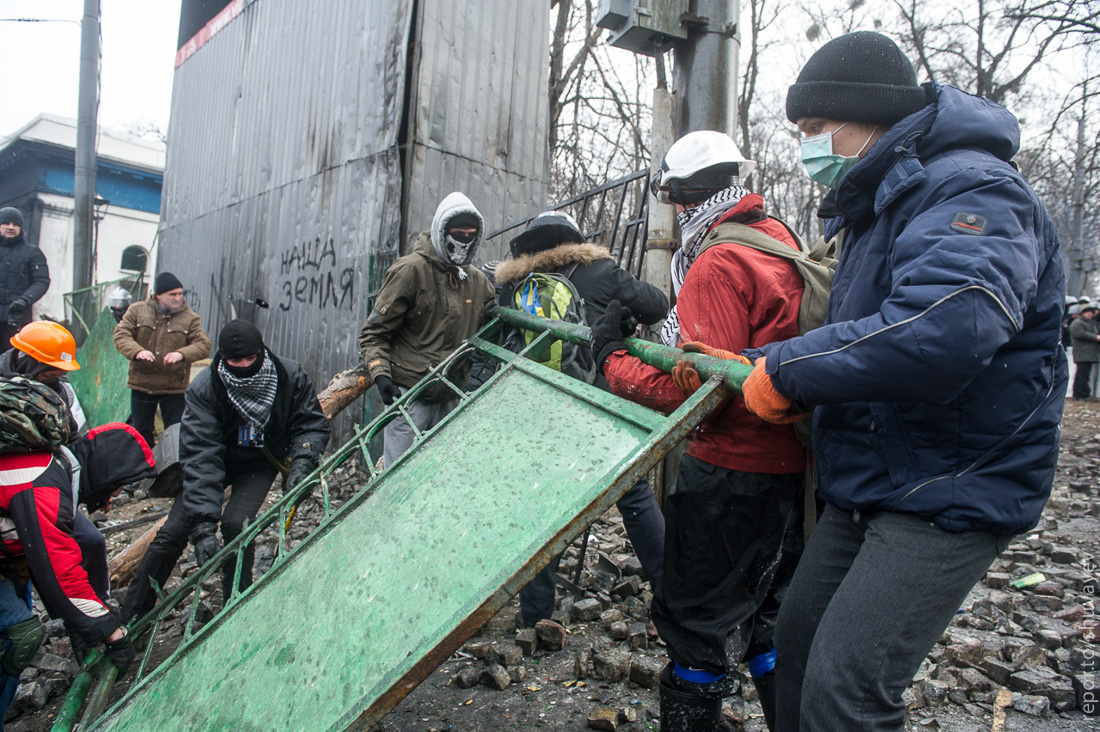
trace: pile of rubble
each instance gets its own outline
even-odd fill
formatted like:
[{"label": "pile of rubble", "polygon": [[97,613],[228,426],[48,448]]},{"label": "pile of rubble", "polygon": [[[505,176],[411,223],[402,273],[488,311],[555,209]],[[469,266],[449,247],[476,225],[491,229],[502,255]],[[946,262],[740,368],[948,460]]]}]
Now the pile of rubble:
[{"label": "pile of rubble", "polygon": [[[1064,438],[1057,485],[1038,528],[1014,540],[970,595],[905,692],[911,729],[989,729],[990,721],[1012,717],[1034,720],[1036,730],[1100,730],[1100,724],[1083,717],[1097,714],[1100,697],[1100,619],[1095,602],[1100,558],[1100,498],[1096,487],[1100,469],[1100,434],[1091,434],[1092,413],[1078,406],[1086,435]],[[552,618],[526,630],[514,627],[514,601],[381,722],[381,730],[488,730],[532,726],[560,729],[594,729],[626,732],[657,728],[657,678],[668,657],[648,618],[651,590],[630,547],[621,519],[614,509],[593,525],[580,572],[581,542],[574,542],[561,561],[557,609]],[[16,731],[48,729],[55,708],[79,669],[60,621],[49,621],[47,640],[24,675],[6,719]],[[727,700],[723,710],[729,730],[762,732],[766,729],[751,681],[738,674],[736,694]],[[363,483],[363,476],[350,464],[335,471],[329,483],[333,508],[341,506]],[[321,507],[314,500],[303,505],[288,538],[301,541],[322,519]],[[274,560],[278,537],[273,530],[260,536],[256,551],[256,576],[268,570]],[[216,581],[202,597],[198,621],[206,620],[221,603]],[[167,654],[181,635],[180,623],[165,623],[156,641]],[[187,555],[166,588],[169,592],[196,569],[192,557]],[[132,513],[164,510],[168,502],[135,497]]]},{"label": "pile of rubble", "polygon": [[[1097,564],[1100,560],[1100,500],[1092,476],[1100,475],[1100,441],[1071,442],[1062,458],[1061,479],[1037,528],[1013,542],[974,589],[953,622],[927,658],[905,694],[910,719],[921,729],[951,729],[951,721],[965,715],[988,726],[990,718],[1011,711],[1031,717],[1064,717],[1068,720],[1100,714],[1100,616],[1096,608]],[[592,528],[598,551],[589,553],[579,585],[559,590],[558,612],[532,629],[516,630],[509,622],[514,609],[506,610],[463,648],[448,671],[451,686],[467,689],[477,686],[529,694],[534,687],[527,683],[536,667],[555,666],[554,674],[544,677],[577,690],[592,682],[612,691],[588,699],[587,727],[606,730],[642,729],[658,717],[655,686],[666,659],[662,643],[646,634],[647,608],[652,596],[626,540],[621,521],[613,510]],[[752,683],[740,676],[737,695],[728,700],[723,711],[731,729],[765,730]],[[562,562],[561,574],[573,579],[579,551],[575,543]],[[554,664],[554,656],[565,656],[570,662]]]}]

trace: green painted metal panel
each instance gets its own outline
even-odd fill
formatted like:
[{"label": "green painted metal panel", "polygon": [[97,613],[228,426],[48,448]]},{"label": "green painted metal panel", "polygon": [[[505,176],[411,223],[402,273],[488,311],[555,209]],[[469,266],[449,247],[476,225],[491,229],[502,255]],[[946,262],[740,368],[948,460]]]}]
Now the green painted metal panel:
[{"label": "green painted metal panel", "polygon": [[724,392],[716,378],[668,418],[518,357],[361,495],[356,497],[194,638],[178,655],[140,682],[94,729],[101,730],[332,730],[371,726],[505,603],[542,566],[618,498],[654,462],[722,400]]},{"label": "green painted metal panel", "polygon": [[113,347],[113,335],[115,321],[109,310],[104,309],[96,321],[85,342],[78,352],[77,359],[83,368],[68,375],[83,408],[90,426],[124,421],[128,418],[130,410],[129,394],[126,385],[130,363]]}]

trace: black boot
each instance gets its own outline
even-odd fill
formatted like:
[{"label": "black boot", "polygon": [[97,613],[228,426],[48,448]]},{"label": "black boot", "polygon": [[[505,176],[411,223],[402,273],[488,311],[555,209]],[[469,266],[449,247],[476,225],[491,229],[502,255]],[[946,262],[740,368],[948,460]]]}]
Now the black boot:
[{"label": "black boot", "polygon": [[675,687],[670,663],[662,672],[659,679],[659,696],[661,721],[660,732],[716,732],[721,718],[721,697],[709,698],[685,692]]},{"label": "black boot", "polygon": [[774,672],[770,672],[760,677],[755,677],[752,679],[757,692],[758,698],[763,711],[768,730],[774,732],[775,728],[776,702],[775,676]]}]

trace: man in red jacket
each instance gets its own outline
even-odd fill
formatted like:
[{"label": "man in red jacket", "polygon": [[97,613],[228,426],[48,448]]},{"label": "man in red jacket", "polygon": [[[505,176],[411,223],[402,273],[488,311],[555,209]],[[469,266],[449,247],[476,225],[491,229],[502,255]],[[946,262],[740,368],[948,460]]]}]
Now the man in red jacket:
[{"label": "man in red jacket", "polygon": [[122,486],[155,475],[155,464],[148,445],[132,426],[112,422],[92,430],[57,453],[41,451],[0,454],[0,537],[3,559],[0,563],[0,718],[14,695],[20,672],[30,662],[44,634],[37,616],[31,611],[29,581],[33,581],[39,597],[52,618],[62,618],[75,642],[89,645],[104,642],[109,657],[124,673],[135,653],[118,614],[95,591],[82,564],[82,554],[72,529],[78,500],[93,511],[104,506]]},{"label": "man in red jacket", "polygon": [[[723,696],[733,693],[729,673],[747,660],[770,728],[775,710],[772,633],[781,595],[801,554],[803,478],[807,455],[789,425],[770,425],[746,410],[742,397],[737,396],[692,435],[674,487],[666,501],[665,581],[653,603],[653,620],[667,644],[671,661],[660,677],[662,732],[717,729]],[[661,334],[665,344],[730,359],[743,349],[795,336],[804,280],[791,262],[708,234],[725,221],[749,225],[797,249],[784,224],[765,214],[762,197],[738,186],[756,164],[743,158],[732,139],[720,132],[699,131],[684,136],[670,148],[652,186],[658,201],[675,204],[683,240],[673,259],[673,281],[679,299]],[[701,385],[698,374],[684,361],[671,376],[629,355],[622,344],[628,313],[614,302],[592,328],[592,350],[613,391],[658,411],[671,412]]]}]

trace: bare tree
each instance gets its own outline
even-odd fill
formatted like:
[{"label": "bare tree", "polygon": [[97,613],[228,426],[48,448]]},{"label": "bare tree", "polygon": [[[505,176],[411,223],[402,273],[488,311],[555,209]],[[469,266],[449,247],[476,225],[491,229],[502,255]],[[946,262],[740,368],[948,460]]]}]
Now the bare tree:
[{"label": "bare tree", "polygon": [[1061,49],[1071,26],[1065,22],[1046,22],[1013,12],[1012,0],[976,0],[946,9],[913,0],[895,0],[902,24],[899,33],[903,42],[914,54],[918,65],[928,76],[1004,105],[1008,96],[1020,92],[1028,76],[1045,58]]},{"label": "bare tree", "polygon": [[647,139],[650,115],[648,100],[651,72],[648,59],[599,43],[600,30],[595,24],[596,0],[560,0],[554,8],[554,29],[551,41],[549,90],[550,124],[550,148],[552,163],[551,189],[554,199],[570,198],[583,191],[648,165]]}]

